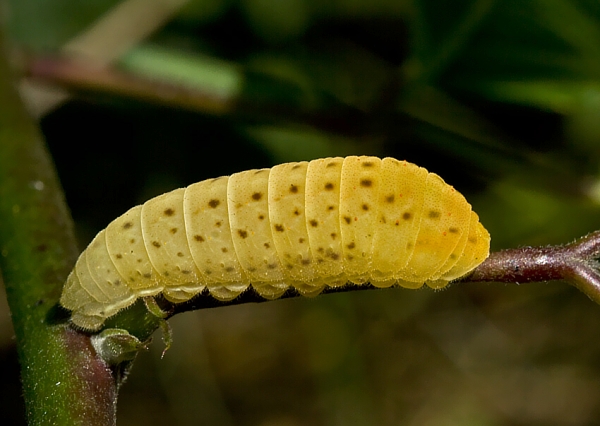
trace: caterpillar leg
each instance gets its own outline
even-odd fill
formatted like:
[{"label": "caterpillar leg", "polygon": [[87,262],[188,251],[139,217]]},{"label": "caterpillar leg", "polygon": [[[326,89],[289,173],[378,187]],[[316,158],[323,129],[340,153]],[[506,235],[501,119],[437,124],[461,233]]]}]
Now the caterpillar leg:
[{"label": "caterpillar leg", "polygon": [[154,297],[144,297],[143,300],[145,305],[149,312],[158,318],[159,318],[163,319],[168,317],[169,311],[165,311],[160,308],[157,303]]},{"label": "caterpillar leg", "polygon": [[159,325],[161,329],[163,341],[166,346],[161,355],[161,359],[165,354],[171,347],[173,341],[172,334],[172,330],[169,324],[166,320],[170,312],[162,310],[158,305],[154,297],[144,297],[143,300],[145,305],[149,312],[158,318],[160,318]]}]

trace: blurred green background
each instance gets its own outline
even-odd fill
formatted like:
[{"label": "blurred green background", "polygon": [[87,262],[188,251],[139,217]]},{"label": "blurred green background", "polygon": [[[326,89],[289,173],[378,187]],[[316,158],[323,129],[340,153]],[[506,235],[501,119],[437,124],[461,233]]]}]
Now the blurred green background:
[{"label": "blurred green background", "polygon": [[[350,154],[392,156],[419,164],[438,174],[464,194],[492,235],[492,249],[566,242],[600,227],[600,3],[596,0],[234,0],[10,0],[3,2],[3,15],[17,70],[23,74],[23,97],[38,115],[75,220],[81,248],[117,215],[157,194],[204,179],[283,162]],[[461,284],[441,292],[394,289],[323,296],[192,312],[173,318],[174,345],[162,360],[159,339],[138,360],[119,397],[118,425],[509,425],[594,425],[600,416],[600,307],[563,282],[525,285]],[[16,357],[8,311],[3,297],[0,318],[0,411],[9,424],[24,424]],[[70,97],[45,103],[48,88],[66,90]]]}]

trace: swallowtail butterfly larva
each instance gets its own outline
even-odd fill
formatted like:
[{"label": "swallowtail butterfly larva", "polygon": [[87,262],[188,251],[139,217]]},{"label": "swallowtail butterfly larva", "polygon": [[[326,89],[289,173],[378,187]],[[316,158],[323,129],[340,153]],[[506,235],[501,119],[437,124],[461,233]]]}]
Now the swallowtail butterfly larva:
[{"label": "swallowtail butterfly larva", "polygon": [[433,288],[440,288],[470,272],[488,256],[490,236],[463,196],[438,176],[408,162],[389,158],[351,156],[282,164],[269,169],[252,170],[201,182],[161,195],[133,208],[109,224],[82,253],[67,280],[60,303],[72,312],[72,322],[83,329],[96,330],[110,317],[142,297],[161,295],[173,303],[183,302],[206,290],[218,300],[231,300],[250,286],[264,298],[277,299],[290,287],[307,296],[317,295],[327,286],[342,286],[349,282],[359,285],[369,282],[376,287],[400,286],[419,289],[424,283]]}]

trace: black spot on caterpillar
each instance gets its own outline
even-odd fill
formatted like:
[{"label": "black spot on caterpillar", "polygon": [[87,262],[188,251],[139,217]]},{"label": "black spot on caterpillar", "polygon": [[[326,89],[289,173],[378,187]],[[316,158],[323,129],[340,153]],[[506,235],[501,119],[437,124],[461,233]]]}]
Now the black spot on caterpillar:
[{"label": "black spot on caterpillar", "polygon": [[82,253],[66,282],[60,303],[72,311],[72,323],[87,330],[98,330],[106,319],[134,303],[139,297],[162,295],[173,303],[185,302],[205,289],[218,300],[231,300],[250,286],[265,298],[278,299],[290,285],[306,296],[318,295],[325,286],[371,283],[378,287],[399,286],[416,289],[425,283],[435,289],[467,274],[489,255],[489,235],[463,196],[436,175],[408,162],[385,158],[351,156],[285,164],[268,169],[246,171],[227,177],[207,180],[161,195],[133,208],[109,224]]}]

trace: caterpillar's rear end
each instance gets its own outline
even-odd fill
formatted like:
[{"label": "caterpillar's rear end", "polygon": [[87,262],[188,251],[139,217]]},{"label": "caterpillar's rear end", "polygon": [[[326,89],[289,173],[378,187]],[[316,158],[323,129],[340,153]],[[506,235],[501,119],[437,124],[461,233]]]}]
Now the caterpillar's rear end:
[{"label": "caterpillar's rear end", "polygon": [[284,164],[268,169],[252,170],[202,182],[154,198],[119,217],[100,233],[82,254],[68,279],[61,300],[63,306],[73,311],[72,321],[75,325],[92,330],[100,328],[105,319],[131,304],[139,297],[162,294],[174,303],[186,301],[206,289],[214,297],[221,300],[233,299],[250,286],[265,298],[279,298],[290,285],[305,295],[316,295],[326,286],[371,283],[377,287],[401,286],[416,289],[425,283],[436,289],[468,273],[488,256],[490,237],[464,197],[436,175],[413,164],[389,158],[365,157],[345,157]]}]

